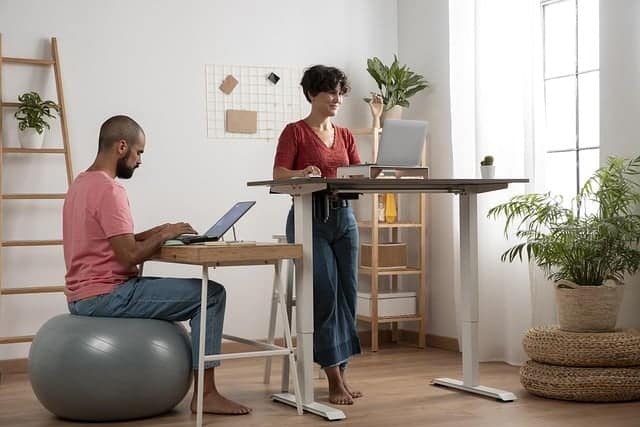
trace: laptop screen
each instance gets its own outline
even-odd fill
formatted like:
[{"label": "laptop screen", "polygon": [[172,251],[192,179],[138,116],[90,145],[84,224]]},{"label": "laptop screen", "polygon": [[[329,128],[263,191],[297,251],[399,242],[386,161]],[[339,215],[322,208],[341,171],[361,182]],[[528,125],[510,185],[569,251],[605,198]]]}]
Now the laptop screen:
[{"label": "laptop screen", "polygon": [[428,123],[424,121],[410,120],[393,120],[389,119],[384,121],[384,125],[377,155],[376,164],[382,166],[405,166],[412,167],[421,165],[422,152],[427,132]]},{"label": "laptop screen", "polygon": [[253,201],[245,201],[243,202],[238,202],[213,225],[205,234],[207,237],[220,239],[226,231],[228,231],[251,207],[257,202]]}]

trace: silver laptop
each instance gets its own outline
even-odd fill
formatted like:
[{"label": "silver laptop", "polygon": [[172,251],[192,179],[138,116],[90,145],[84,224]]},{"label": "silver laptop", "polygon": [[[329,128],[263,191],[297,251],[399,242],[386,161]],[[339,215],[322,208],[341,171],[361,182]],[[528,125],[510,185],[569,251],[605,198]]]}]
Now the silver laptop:
[{"label": "silver laptop", "polygon": [[418,175],[426,178],[428,174],[428,168],[424,167],[420,168],[423,149],[428,127],[428,123],[424,121],[408,120],[385,120],[377,156],[375,163],[367,163],[360,165],[350,165],[337,168],[337,178],[343,178],[358,177],[375,178],[384,170],[395,170],[395,176],[405,175],[409,176]]},{"label": "silver laptop", "polygon": [[376,162],[373,164],[378,167],[387,167],[398,166],[411,167],[420,166],[421,162],[422,152],[428,128],[428,123],[424,121],[410,120],[393,120],[389,119],[384,121],[384,125],[380,142]]}]

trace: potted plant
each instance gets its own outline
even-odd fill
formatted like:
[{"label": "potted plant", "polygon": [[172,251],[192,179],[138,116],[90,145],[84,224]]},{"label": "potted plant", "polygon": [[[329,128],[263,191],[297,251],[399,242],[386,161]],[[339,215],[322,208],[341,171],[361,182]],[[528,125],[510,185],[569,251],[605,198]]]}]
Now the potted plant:
[{"label": "potted plant", "polygon": [[[390,66],[387,66],[377,57],[367,59],[367,70],[377,84],[384,106],[383,118],[401,118],[402,107],[409,107],[409,103],[408,99],[420,91],[430,86],[430,83],[424,79],[422,75],[417,74],[409,69],[407,65],[400,65],[396,54],[394,60]],[[364,98],[365,102],[369,103],[372,98]],[[372,93],[372,97],[378,94]]]},{"label": "potted plant", "polygon": [[489,179],[494,178],[495,174],[494,157],[490,155],[486,155],[480,163],[481,167],[481,177],[484,179]]},{"label": "potted plant", "polygon": [[633,159],[610,157],[606,165],[597,170],[584,184],[575,198],[571,208],[562,206],[562,198],[547,194],[530,194],[515,196],[507,202],[490,209],[488,216],[495,218],[501,216],[506,218],[505,231],[507,235],[510,226],[515,225],[517,229],[515,235],[521,242],[504,252],[500,259],[511,262],[523,258],[523,253],[545,271],[550,279],[555,281],[558,316],[561,329],[580,332],[591,331],[609,331],[614,329],[623,292],[623,280],[625,275],[637,272],[640,265],[640,217],[637,213],[640,200],[640,156]]},{"label": "potted plant", "polygon": [[19,104],[18,109],[14,115],[18,122],[20,143],[23,148],[38,148],[42,147],[44,140],[44,133],[45,129],[51,129],[46,119],[55,118],[54,112],[60,113],[60,107],[54,102],[49,100],[43,101],[37,92],[32,91],[23,94],[18,97]]}]

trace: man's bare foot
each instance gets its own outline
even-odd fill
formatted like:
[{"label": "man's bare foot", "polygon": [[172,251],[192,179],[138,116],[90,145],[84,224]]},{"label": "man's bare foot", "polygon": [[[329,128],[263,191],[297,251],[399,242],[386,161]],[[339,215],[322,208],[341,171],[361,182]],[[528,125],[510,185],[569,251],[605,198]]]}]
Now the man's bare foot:
[{"label": "man's bare foot", "polygon": [[[227,399],[216,392],[211,392],[203,395],[203,412],[208,414],[229,415],[243,415],[251,413],[251,409],[239,403]],[[197,413],[197,405],[196,394],[195,392],[191,402],[191,409],[192,413]]]}]

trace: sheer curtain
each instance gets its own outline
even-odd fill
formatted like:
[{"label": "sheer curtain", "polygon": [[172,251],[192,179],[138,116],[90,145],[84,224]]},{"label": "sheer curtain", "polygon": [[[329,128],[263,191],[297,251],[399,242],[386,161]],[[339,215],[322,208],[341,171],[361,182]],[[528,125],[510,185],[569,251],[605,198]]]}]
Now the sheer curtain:
[{"label": "sheer curtain", "polygon": [[[514,195],[536,190],[536,160],[534,138],[541,137],[542,119],[541,50],[539,0],[455,0],[449,2],[451,107],[453,165],[454,177],[480,177],[479,162],[486,155],[494,155],[497,177],[528,177],[532,182],[527,185],[512,185],[509,189],[478,196],[478,218],[480,309],[480,326],[479,331],[480,361],[503,361],[518,365],[527,360],[521,345],[523,333],[534,324],[547,323],[554,320],[553,289],[540,272],[530,267],[526,262],[502,263],[499,255],[513,243],[503,238],[503,222],[485,218],[487,210]],[[456,278],[456,310],[459,311],[459,278]]]}]

